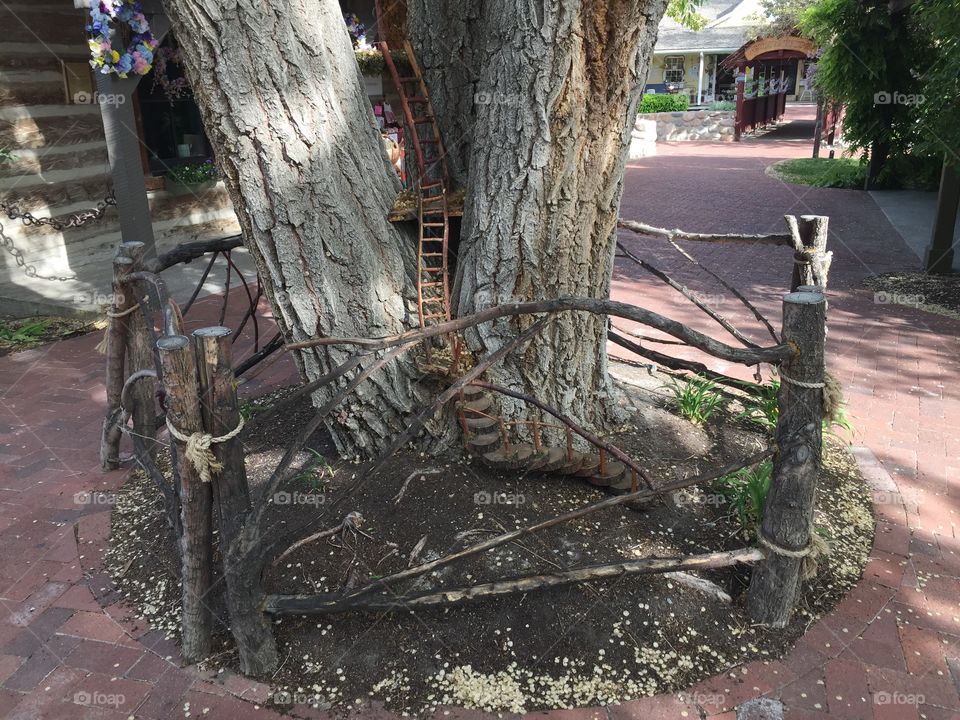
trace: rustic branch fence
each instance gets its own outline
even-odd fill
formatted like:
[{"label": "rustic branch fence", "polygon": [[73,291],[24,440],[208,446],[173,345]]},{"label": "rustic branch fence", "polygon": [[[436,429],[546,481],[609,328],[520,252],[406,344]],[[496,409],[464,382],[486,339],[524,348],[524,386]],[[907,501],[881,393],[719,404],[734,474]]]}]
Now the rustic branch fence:
[{"label": "rustic branch fence", "polygon": [[[388,338],[318,338],[285,346],[289,349],[320,345],[353,346],[357,351],[329,374],[299,388],[292,397],[301,397],[354,374],[298,432],[258,497],[252,499],[246,477],[230,339],[236,334],[223,326],[196,329],[192,340],[184,335],[180,309],[166,297],[158,272],[178,262],[230,249],[184,247],[145,267],[139,243],[123,243],[114,264],[114,289],[118,299],[109,316],[107,365],[108,405],[102,436],[104,467],[116,467],[121,432],[130,434],[139,463],[161,491],[181,553],[183,652],[187,660],[200,660],[210,652],[214,517],[217,521],[229,620],[244,672],[258,676],[275,669],[279,657],[271,629],[271,616],[449,605],[492,596],[630,575],[755,563],[747,609],[756,621],[782,627],[792,611],[799,583],[811,557],[819,551],[812,532],[813,503],[821,457],[826,306],[824,295],[831,258],[826,249],[827,217],[787,218],[787,234],[752,236],[690,234],[622,220],[621,227],[643,234],[693,242],[742,242],[793,248],[789,293],[783,297],[782,339],[766,322],[775,344],[763,347],[749,340],[715,311],[706,313],[744,347],[730,346],[674,320],[626,303],[573,297],[505,305]],[[409,420],[408,428],[323,512],[326,516],[354,494],[447,403],[461,397],[469,384],[509,395],[514,392],[481,380],[483,372],[536,338],[556,312],[585,312],[628,319],[656,329],[710,355],[748,366],[769,363],[780,366],[779,417],[774,446],[738,463],[695,477],[657,483],[626,453],[597,437],[593,443],[631,467],[649,486],[629,492],[487,540],[339,593],[268,596],[261,581],[264,569],[277,553],[264,517],[270,496],[294,476],[290,462],[309,437],[353,390],[382,367],[429,338],[458,331],[502,317],[532,315],[539,319],[513,340],[454,379],[433,403]],[[617,505],[641,506],[676,490],[701,484],[772,457],[774,466],[772,485],[759,534],[761,546],[688,557],[649,558],[411,594],[393,592],[396,584],[559,524]],[[168,480],[155,464],[157,428],[167,426],[173,476]],[[555,418],[559,426],[586,437],[589,433],[558,411],[531,397],[519,397]],[[620,249],[676,291],[683,289],[667,275]],[[611,334],[611,339],[650,358],[651,350]],[[763,317],[741,293],[737,295],[756,315]],[[695,369],[686,361],[673,360],[681,369]],[[155,313],[161,312],[160,330],[155,329]],[[157,414],[154,397],[160,397],[161,415]],[[153,303],[140,301],[151,291]]]}]

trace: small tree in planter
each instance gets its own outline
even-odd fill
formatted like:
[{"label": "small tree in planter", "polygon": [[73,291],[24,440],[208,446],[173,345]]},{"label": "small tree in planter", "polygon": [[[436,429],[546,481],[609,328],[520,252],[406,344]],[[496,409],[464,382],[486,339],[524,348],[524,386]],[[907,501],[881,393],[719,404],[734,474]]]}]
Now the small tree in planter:
[{"label": "small tree in planter", "polygon": [[217,183],[218,173],[212,159],[205,160],[207,161],[187,163],[171,169],[166,176],[166,188],[169,193],[176,196],[200,193],[213,187]]}]

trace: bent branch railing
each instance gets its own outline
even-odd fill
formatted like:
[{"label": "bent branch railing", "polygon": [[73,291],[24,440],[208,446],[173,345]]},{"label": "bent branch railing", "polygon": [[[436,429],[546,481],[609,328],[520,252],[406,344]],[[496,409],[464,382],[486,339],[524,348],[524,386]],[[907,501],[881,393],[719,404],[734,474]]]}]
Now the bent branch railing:
[{"label": "bent branch railing", "polygon": [[[827,219],[813,216],[787,220],[789,235],[742,236],[687,233],[623,221],[622,227],[645,234],[699,242],[753,242],[794,248],[789,293],[783,297],[782,339],[770,328],[776,344],[765,347],[752,343],[716,313],[706,313],[746,347],[728,345],[665,316],[626,303],[582,297],[569,297],[501,305],[414,331],[378,338],[316,338],[286,345],[289,350],[324,345],[353,346],[357,351],[323,377],[303,385],[291,396],[300,397],[339,382],[340,386],[298,431],[260,493],[252,498],[246,479],[230,342],[235,332],[219,326],[197,330],[192,343],[184,334],[182,314],[166,295],[163,280],[144,265],[141,243],[123,243],[113,266],[116,297],[107,332],[108,404],[102,442],[104,466],[119,462],[115,449],[122,431],[132,436],[138,462],[160,488],[181,550],[184,652],[188,660],[201,658],[210,649],[210,617],[202,599],[210,593],[212,506],[216,503],[230,623],[246,674],[261,674],[275,669],[278,657],[268,615],[324,613],[449,605],[498,595],[633,574],[755,563],[747,608],[756,621],[782,627],[791,613],[806,556],[813,552],[811,517],[820,459],[824,387],[825,286],[831,258],[826,251]],[[507,436],[509,427],[530,427],[536,439],[544,428],[563,431],[568,445],[576,434],[629,467],[635,475],[629,492],[498,536],[337,594],[268,595],[262,585],[263,570],[279,542],[267,525],[266,512],[271,496],[296,475],[290,465],[309,437],[352,392],[390,363],[427,340],[502,318],[524,315],[537,318],[523,332],[458,375],[447,377],[448,385],[412,418],[377,458],[318,515],[317,522],[352,497],[447,404],[462,397],[466,387],[477,387],[520,400],[554,417],[556,421],[506,420],[490,413]],[[699,476],[657,483],[635,460],[536,398],[483,380],[483,373],[540,336],[555,314],[583,312],[635,321],[718,358],[749,366],[767,363],[780,367],[780,416],[773,446],[732,465]],[[620,562],[412,594],[393,594],[391,586],[554,525],[613,506],[651,502],[672,491],[702,483],[752,465],[773,455],[773,483],[759,532],[760,546],[704,555]],[[226,245],[212,249],[180,247],[171,255],[148,266],[156,271],[208,253],[230,253]],[[157,426],[169,428],[172,477],[168,480],[155,464]],[[164,314],[159,337],[155,334],[152,315],[159,309]],[[650,272],[675,289],[670,277],[641,261]],[[161,397],[161,414],[158,418],[154,397]],[[648,487],[636,488],[638,476]]]}]

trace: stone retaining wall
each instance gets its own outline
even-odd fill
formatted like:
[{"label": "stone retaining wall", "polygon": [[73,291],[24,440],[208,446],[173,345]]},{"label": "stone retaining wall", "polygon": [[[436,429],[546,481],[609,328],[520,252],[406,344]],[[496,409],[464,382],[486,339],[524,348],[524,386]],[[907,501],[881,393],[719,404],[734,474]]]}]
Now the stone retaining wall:
[{"label": "stone retaining wall", "polygon": [[632,134],[630,153],[630,160],[656,154],[655,143],[659,141],[689,141],[732,142],[734,138],[735,111],[694,111],[672,112],[638,114]]}]

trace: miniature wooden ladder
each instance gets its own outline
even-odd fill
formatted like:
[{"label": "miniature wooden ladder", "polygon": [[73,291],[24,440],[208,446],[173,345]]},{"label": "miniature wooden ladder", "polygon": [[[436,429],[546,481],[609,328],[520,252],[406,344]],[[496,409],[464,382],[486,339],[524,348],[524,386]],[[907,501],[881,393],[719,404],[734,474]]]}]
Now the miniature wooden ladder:
[{"label": "miniature wooden ladder", "polygon": [[[417,288],[419,321],[422,327],[451,319],[449,296],[449,250],[450,226],[447,197],[448,181],[448,170],[438,124],[421,71],[409,42],[405,40],[402,45],[405,69],[409,69],[410,75],[401,75],[387,42],[381,39],[378,45],[397,91],[417,165],[418,223],[419,227]],[[376,2],[378,25],[383,28],[380,3]]]}]

